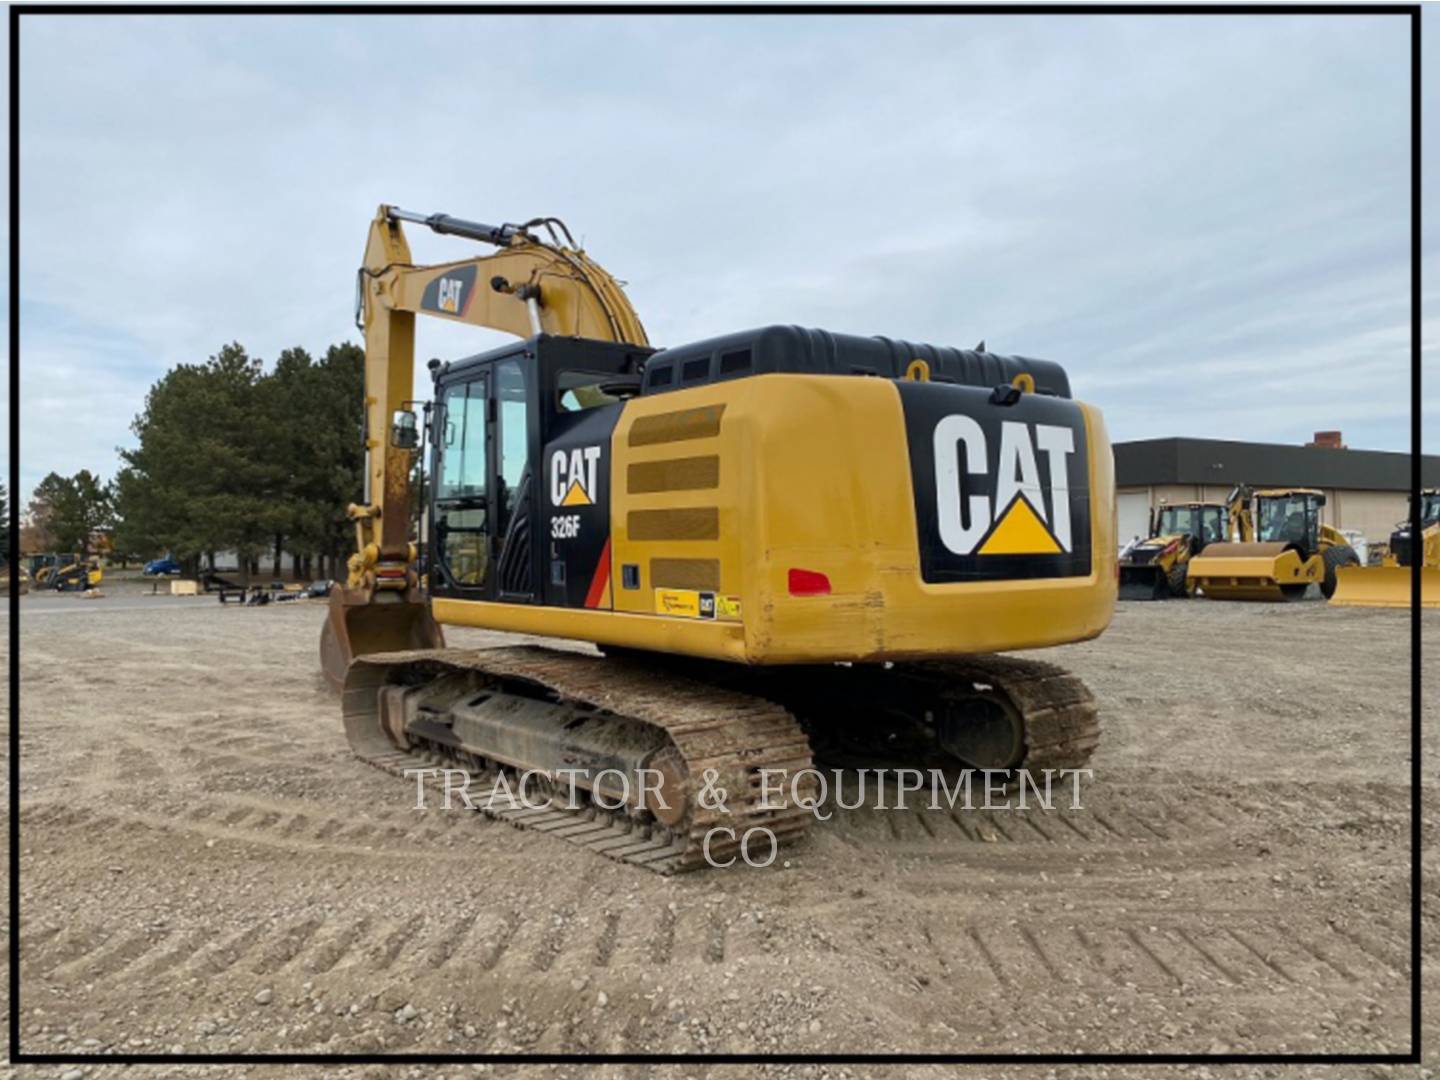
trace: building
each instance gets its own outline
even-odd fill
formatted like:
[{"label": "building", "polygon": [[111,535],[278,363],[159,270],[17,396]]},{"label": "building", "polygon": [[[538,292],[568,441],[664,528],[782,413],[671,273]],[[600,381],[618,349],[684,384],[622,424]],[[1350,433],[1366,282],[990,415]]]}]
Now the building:
[{"label": "building", "polygon": [[[1224,501],[1237,482],[1256,487],[1303,487],[1321,490],[1327,495],[1321,521],[1338,529],[1362,532],[1368,542],[1387,541],[1395,524],[1408,516],[1408,495],[1411,484],[1410,454],[1344,448],[1340,432],[1318,432],[1313,443],[1303,446],[1178,437],[1115,443],[1118,531],[1120,544],[1147,533],[1150,510],[1160,502]],[[1422,458],[1422,486],[1440,486],[1440,456],[1427,455]]]}]

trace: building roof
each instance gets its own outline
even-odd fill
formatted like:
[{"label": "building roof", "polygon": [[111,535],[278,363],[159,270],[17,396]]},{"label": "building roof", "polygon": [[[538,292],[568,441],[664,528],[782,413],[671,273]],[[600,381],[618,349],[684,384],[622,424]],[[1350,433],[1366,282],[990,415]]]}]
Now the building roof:
[{"label": "building roof", "polygon": [[[1193,438],[1175,437],[1115,443],[1116,487],[1182,484],[1285,486],[1371,490],[1408,491],[1411,485],[1411,456],[1405,453],[1314,447]],[[1422,456],[1422,486],[1440,485],[1440,455]]]}]

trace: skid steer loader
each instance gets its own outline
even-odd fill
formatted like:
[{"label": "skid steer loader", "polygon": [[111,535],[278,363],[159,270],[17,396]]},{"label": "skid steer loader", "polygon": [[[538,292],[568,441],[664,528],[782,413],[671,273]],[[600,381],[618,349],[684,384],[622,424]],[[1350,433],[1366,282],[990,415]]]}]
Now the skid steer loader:
[{"label": "skid steer loader", "polygon": [[42,561],[33,578],[34,585],[39,588],[63,592],[82,592],[99,586],[103,579],[103,572],[98,563],[78,555],[48,555],[39,557]]},{"label": "skid steer loader", "polygon": [[1253,490],[1240,484],[1232,493],[1227,503],[1240,540],[1209,545],[1202,555],[1190,561],[1188,577],[1198,591],[1214,600],[1292,601],[1303,598],[1310,585],[1318,585],[1327,600],[1335,591],[1337,569],[1359,563],[1354,551],[1338,531],[1320,522],[1320,509],[1327,499],[1322,492],[1302,488]]},{"label": "skid steer loader", "polygon": [[[1100,737],[1095,699],[1078,679],[1052,664],[995,654],[1088,640],[1109,625],[1116,595],[1113,458],[1100,412],[1074,399],[1064,370],[1053,362],[779,325],[655,350],[616,280],[578,249],[555,218],[499,227],[382,206],[372,223],[360,279],[357,317],[366,337],[367,480],[364,501],[348,509],[358,536],[346,583],[333,589],[320,643],[323,670],[341,691],[345,733],[359,756],[392,773],[446,763],[484,778],[479,807],[537,834],[665,873],[726,861],[757,827],[781,844],[804,831],[815,786],[811,750],[841,744],[853,755],[1006,771],[1081,768]],[[507,330],[517,341],[474,357],[431,364],[433,401],[421,411],[410,401],[416,315]],[[537,647],[446,649],[444,624],[594,642],[601,654]],[[440,265],[415,265],[401,223],[493,244],[498,252]],[[421,582],[409,510],[413,454],[428,453],[426,582]],[[538,775],[529,810],[492,805],[498,786]]]},{"label": "skid steer loader", "polygon": [[1336,591],[1329,601],[1333,606],[1384,607],[1406,608],[1411,607],[1413,568],[1418,565],[1421,585],[1421,606],[1440,609],[1440,489],[1431,488],[1421,491],[1418,517],[1420,542],[1416,542],[1414,499],[1412,494],[1412,518],[1397,524],[1390,538],[1389,550],[1380,566],[1350,566],[1339,569]]},{"label": "skid steer loader", "polygon": [[1131,548],[1119,561],[1119,598],[1123,600],[1154,600],[1189,597],[1191,588],[1187,576],[1189,562],[1211,543],[1224,540],[1228,530],[1226,505],[1218,503],[1194,502],[1159,506],[1153,514],[1149,529],[1149,538]]}]

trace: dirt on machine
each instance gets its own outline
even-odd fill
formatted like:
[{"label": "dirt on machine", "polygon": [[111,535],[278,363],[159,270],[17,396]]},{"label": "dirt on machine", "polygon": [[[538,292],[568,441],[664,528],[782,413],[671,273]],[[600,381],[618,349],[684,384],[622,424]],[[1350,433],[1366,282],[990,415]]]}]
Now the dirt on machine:
[{"label": "dirt on machine", "polygon": [[1239,539],[1209,545],[1203,553],[1190,561],[1187,579],[1199,593],[1211,599],[1283,602],[1302,599],[1311,585],[1317,585],[1327,600],[1335,591],[1339,568],[1358,565],[1358,557],[1341,532],[1319,520],[1327,497],[1318,490],[1297,488],[1255,490],[1239,484],[1227,499],[1232,527]]},{"label": "dirt on machine", "polygon": [[1328,602],[1336,606],[1381,607],[1408,608],[1412,606],[1414,576],[1418,572],[1420,582],[1420,603],[1422,607],[1440,608],[1440,489],[1431,488],[1422,490],[1418,502],[1411,496],[1412,515],[1408,520],[1397,523],[1390,537],[1387,554],[1378,566],[1346,566],[1339,571],[1336,590]]},{"label": "dirt on machine", "polygon": [[[370,227],[356,319],[366,335],[366,495],[348,510],[358,536],[346,584],[332,592],[320,650],[325,674],[342,692],[346,736],[359,756],[390,772],[437,765],[467,770],[476,807],[535,832],[537,845],[563,841],[666,873],[725,859],[759,826],[784,844],[807,828],[818,760],[998,771],[1083,768],[1100,737],[1096,701],[1080,680],[1045,662],[995,655],[1090,639],[1108,626],[1115,600],[1112,455],[1100,412],[1072,398],[1066,372],[1052,361],[775,325],[663,349],[653,348],[618,282],[576,246],[556,218],[496,226],[381,207]],[[431,367],[434,398],[419,412],[410,400],[416,315],[508,331],[514,344]],[[466,626],[594,643],[599,655],[535,646],[474,650],[445,648],[443,626]],[[402,227],[406,222],[494,246],[495,252],[435,266],[415,266]],[[409,482],[417,453],[429,468],[423,528],[411,521]],[[489,797],[528,784],[523,803]],[[411,536],[428,537],[423,561]]]}]

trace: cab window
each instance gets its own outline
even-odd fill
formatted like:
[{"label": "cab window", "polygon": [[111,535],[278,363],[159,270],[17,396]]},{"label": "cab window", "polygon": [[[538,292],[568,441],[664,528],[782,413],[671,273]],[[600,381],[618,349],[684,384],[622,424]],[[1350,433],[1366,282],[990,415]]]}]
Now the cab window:
[{"label": "cab window", "polygon": [[614,373],[601,373],[576,370],[559,371],[556,382],[557,407],[560,412],[578,412],[616,402],[621,399],[603,388],[614,383],[617,377]]},{"label": "cab window", "polygon": [[1261,542],[1281,542],[1306,546],[1310,533],[1310,517],[1314,512],[1307,498],[1299,496],[1269,498],[1260,500],[1257,536]]},{"label": "cab window", "polygon": [[437,487],[437,499],[469,497],[483,497],[486,490],[486,459],[485,428],[487,401],[483,380],[451,386],[444,395],[443,425],[440,442],[441,461],[440,478]]},{"label": "cab window", "polygon": [[1224,540],[1224,521],[1222,511],[1218,508],[1207,508],[1202,513],[1200,538],[1203,544],[1215,542],[1220,542]]},{"label": "cab window", "polygon": [[1192,534],[1196,531],[1193,510],[1188,507],[1170,507],[1161,512],[1159,534],[1166,535],[1181,533]]},{"label": "cab window", "polygon": [[1421,524],[1427,526],[1440,521],[1440,493],[1421,494]]},{"label": "cab window", "polygon": [[439,457],[435,495],[434,540],[436,557],[454,584],[477,589],[485,586],[489,571],[489,517],[486,503],[487,481],[486,423],[488,400],[485,379],[450,386],[443,395],[436,449]]}]

